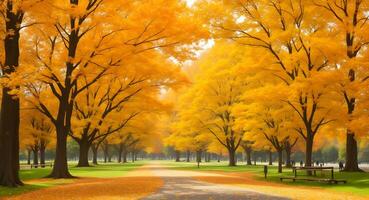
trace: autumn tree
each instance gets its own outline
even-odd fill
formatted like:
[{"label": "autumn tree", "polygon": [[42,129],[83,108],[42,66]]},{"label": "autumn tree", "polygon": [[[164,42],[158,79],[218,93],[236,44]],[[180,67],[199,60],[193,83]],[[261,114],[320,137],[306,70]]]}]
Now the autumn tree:
[{"label": "autumn tree", "polygon": [[[57,136],[56,155],[53,170],[50,176],[56,178],[62,178],[71,177],[67,167],[66,148],[67,135],[71,133],[71,122],[76,98],[89,87],[96,84],[98,80],[120,67],[129,67],[129,63],[137,61],[135,55],[148,51],[165,54],[169,54],[179,58],[189,56],[187,47],[179,48],[180,44],[191,43],[197,40],[198,36],[204,35],[195,18],[193,20],[185,3],[174,1],[167,2],[157,1],[126,1],[86,0],[84,1],[51,1],[49,11],[44,17],[49,22],[39,26],[41,30],[48,30],[36,32],[35,40],[44,48],[37,48],[35,53],[39,63],[35,70],[39,72],[38,80],[48,85],[58,102],[58,109],[54,113],[50,111],[50,107],[46,107],[43,102],[38,102],[38,107],[52,122],[55,126]],[[189,33],[194,34],[189,37]],[[161,48],[161,52],[156,50]]]},{"label": "autumn tree", "polygon": [[345,171],[361,171],[358,166],[358,144],[357,139],[363,135],[359,132],[355,132],[355,118],[359,118],[364,109],[360,104],[363,102],[362,93],[365,87],[359,86],[366,84],[369,74],[363,67],[368,65],[366,63],[369,40],[367,32],[369,26],[368,17],[369,5],[364,0],[355,0],[335,1],[331,0],[325,1],[313,0],[314,4],[322,17],[326,18],[334,27],[327,30],[331,35],[336,35],[330,39],[334,45],[331,53],[336,55],[334,61],[337,66],[339,66],[337,75],[341,78],[338,82],[338,90],[341,95],[346,107],[347,112],[343,119],[347,129],[346,138],[346,156]]},{"label": "autumn tree", "polygon": [[19,99],[17,96],[21,83],[12,78],[17,71],[20,65],[19,61],[20,55],[20,42],[21,30],[36,23],[30,16],[36,12],[37,12],[37,8],[43,8],[42,3],[44,1],[23,1],[5,0],[0,2],[1,7],[0,10],[2,16],[1,26],[2,24],[1,36],[3,43],[1,66],[2,74],[3,78],[2,83],[3,83],[1,103],[0,138],[0,160],[3,160],[0,164],[0,185],[9,186],[13,186],[23,185],[18,176],[19,164],[19,138],[20,104]]},{"label": "autumn tree", "polygon": [[263,62],[260,66],[260,68],[268,71],[275,76],[279,78],[284,85],[279,85],[287,91],[286,99],[282,99],[296,115],[302,126],[296,130],[300,136],[304,139],[306,148],[306,166],[311,166],[313,144],[315,135],[318,133],[320,128],[333,120],[330,115],[331,111],[330,107],[322,106],[331,100],[331,91],[329,87],[332,74],[330,73],[331,65],[329,65],[328,55],[322,53],[320,49],[324,48],[323,44],[318,42],[325,38],[326,36],[320,31],[328,26],[325,20],[320,18],[319,13],[315,12],[311,9],[313,5],[311,1],[277,1],[269,0],[257,2],[255,1],[231,1],[233,0],[222,3],[216,2],[220,6],[224,5],[225,9],[209,14],[216,15],[212,17],[211,24],[220,35],[235,40],[240,44],[255,48],[255,53],[263,57]]},{"label": "autumn tree", "polygon": [[[21,140],[22,146],[27,146],[25,147],[33,152],[33,164],[37,165],[41,164],[41,167],[45,167],[45,153],[46,149],[50,144],[53,140],[53,126],[45,116],[34,108],[25,106],[22,110],[21,119],[22,119],[21,126],[22,129],[21,134]],[[40,157],[37,156],[40,155]]]}]

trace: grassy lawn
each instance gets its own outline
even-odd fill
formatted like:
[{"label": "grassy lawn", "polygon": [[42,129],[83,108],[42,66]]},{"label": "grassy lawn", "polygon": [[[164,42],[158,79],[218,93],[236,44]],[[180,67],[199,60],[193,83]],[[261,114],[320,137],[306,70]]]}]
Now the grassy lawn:
[{"label": "grassy lawn", "polygon": [[[21,170],[20,173],[21,181],[25,181],[25,186],[21,187],[15,188],[0,187],[0,196],[7,196],[19,194],[35,190],[54,186],[73,182],[73,179],[44,179],[38,182],[37,179],[41,179],[47,176],[51,171],[51,167],[43,168]],[[144,161],[139,161],[135,163],[130,163],[120,164],[116,163],[102,164],[95,166],[79,168],[75,167],[75,164],[71,164],[70,169],[71,174],[77,177],[88,177],[105,178],[122,177],[128,172],[144,164]]]},{"label": "grassy lawn", "polygon": [[[292,170],[285,168],[283,174],[278,174],[276,166],[268,166],[268,176],[267,180],[264,179],[263,166],[259,165],[246,166],[242,163],[235,167],[229,167],[226,162],[221,162],[201,163],[198,169],[196,163],[188,163],[182,162],[178,163],[171,161],[163,161],[162,163],[166,165],[171,166],[171,169],[185,170],[208,171],[231,172],[247,172],[251,173],[255,175],[255,179],[264,181],[275,182],[281,183],[278,177],[285,176],[293,176]],[[353,194],[360,195],[369,196],[369,173],[344,172],[340,172],[336,171],[334,175],[336,179],[344,179],[348,181],[347,184],[337,184],[339,185],[325,183],[300,181],[294,182],[286,181],[282,182],[283,184],[297,186],[310,186],[322,188],[330,190],[344,192],[348,192]],[[324,178],[330,178],[330,171],[326,171]],[[300,171],[297,174],[301,176],[305,173]],[[317,175],[320,179],[320,172],[317,172]]]}]

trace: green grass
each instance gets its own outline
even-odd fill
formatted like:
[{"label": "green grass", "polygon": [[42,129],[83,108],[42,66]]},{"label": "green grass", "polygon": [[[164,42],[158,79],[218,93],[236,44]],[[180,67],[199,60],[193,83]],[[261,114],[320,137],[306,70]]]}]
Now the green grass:
[{"label": "green grass", "polygon": [[[165,161],[167,162],[160,162],[166,165],[171,166],[171,169],[185,170],[208,171],[231,172],[248,172],[254,174],[255,179],[269,182],[276,182],[281,183],[279,178],[283,176],[293,176],[292,169],[284,168],[282,174],[278,173],[276,166],[268,166],[268,178],[265,180],[263,171],[264,169],[262,165],[250,166],[245,166],[244,164],[233,167],[229,167],[226,162],[221,162],[201,163],[198,169],[196,163],[186,163],[182,162],[178,163]],[[283,184],[297,186],[306,186],[317,187],[340,192],[346,192],[358,195],[369,196],[369,173],[353,172],[335,172],[334,176],[337,179],[344,179],[348,181],[347,184],[337,184],[339,185],[317,182],[312,182],[300,181],[294,182],[286,181],[282,182]],[[326,171],[324,178],[330,178],[330,171]],[[304,172],[298,172],[298,175],[303,176]],[[317,176],[320,177],[320,172],[317,172]]]},{"label": "green grass", "polygon": [[[69,167],[70,171],[73,176],[80,177],[86,177],[107,178],[122,177],[128,172],[144,164],[143,160],[135,163],[116,164],[118,163],[101,164],[96,166],[77,168],[74,164]],[[54,186],[68,183],[73,182],[73,179],[63,180],[49,179],[49,180],[37,182],[27,183],[24,186],[15,188],[1,187],[0,185],[0,196],[8,196],[15,195],[40,189]],[[46,177],[51,171],[51,167],[43,168],[20,170],[20,176],[22,181],[29,181],[33,179],[40,179]]]}]

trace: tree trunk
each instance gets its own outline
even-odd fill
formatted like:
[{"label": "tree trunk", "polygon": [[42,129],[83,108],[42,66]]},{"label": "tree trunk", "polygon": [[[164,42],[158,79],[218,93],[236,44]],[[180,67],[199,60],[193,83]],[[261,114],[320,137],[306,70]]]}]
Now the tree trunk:
[{"label": "tree trunk", "polygon": [[135,158],[134,153],[135,155],[134,151],[131,151],[131,160],[133,164],[135,161],[134,156]]},{"label": "tree trunk", "polygon": [[196,151],[196,162],[201,163],[199,162],[203,162],[202,161],[201,157],[202,153],[201,151]]},{"label": "tree trunk", "polygon": [[123,163],[127,163],[127,155],[128,153],[126,149],[123,149],[123,155],[122,153],[123,157]]},{"label": "tree trunk", "polygon": [[186,151],[186,162],[190,162],[190,151]]},{"label": "tree trunk", "polygon": [[31,150],[29,149],[27,149],[27,164],[30,165],[31,163]]},{"label": "tree trunk", "polygon": [[91,147],[93,155],[93,164],[96,165],[98,164],[97,161],[98,148],[97,145],[93,144],[92,143]]},{"label": "tree trunk", "polygon": [[305,161],[305,165],[306,167],[310,167],[312,163],[312,153],[313,143],[313,139],[311,137],[307,137],[306,142]]},{"label": "tree trunk", "polygon": [[123,147],[123,143],[121,143],[119,144],[118,155],[118,163],[121,163],[122,161],[122,155]]},{"label": "tree trunk", "polygon": [[231,148],[228,148],[229,158],[229,164],[227,165],[232,166],[236,166],[236,165],[235,150]]},{"label": "tree trunk", "polygon": [[73,176],[69,173],[67,159],[67,136],[66,132],[67,132],[64,128],[60,128],[60,126],[64,126],[60,124],[58,129],[57,127],[57,138],[56,147],[55,158],[52,172],[49,176],[49,177],[56,178],[72,178]]},{"label": "tree trunk", "polygon": [[44,141],[41,141],[40,144],[40,160],[41,168],[45,168],[45,155],[46,145]]},{"label": "tree trunk", "polygon": [[285,153],[286,151],[286,167],[291,168],[292,167],[291,160],[291,150],[292,152],[291,148],[286,146]]},{"label": "tree trunk", "polygon": [[[5,86],[2,90],[0,124],[0,185],[4,186],[15,187],[23,184],[19,177],[19,125],[20,117],[19,104],[20,106],[19,98],[8,93],[13,89]],[[13,1],[7,1],[4,15],[6,15],[5,26],[6,30],[4,42],[5,60],[2,69],[2,74],[6,76],[14,72],[19,65],[19,48],[20,28],[24,13],[18,9],[19,11],[15,11],[17,9],[13,8]]]},{"label": "tree trunk", "polygon": [[109,148],[108,144],[104,144],[103,148],[104,156],[104,163],[108,162],[109,156]]},{"label": "tree trunk", "polygon": [[180,151],[175,151],[175,162],[180,162]]},{"label": "tree trunk", "polygon": [[104,150],[104,163],[107,163],[107,154]]},{"label": "tree trunk", "polygon": [[273,165],[273,161],[272,158],[273,160],[272,156],[272,152],[273,151],[269,150],[269,165]]},{"label": "tree trunk", "polygon": [[90,145],[88,142],[87,137],[85,140],[82,136],[82,139],[78,142],[79,146],[79,159],[77,167],[89,167],[88,158],[88,156]]},{"label": "tree trunk", "polygon": [[246,156],[247,165],[252,165],[251,157],[252,149],[251,148],[247,148],[245,152]]},{"label": "tree trunk", "polygon": [[282,169],[283,155],[283,151],[282,150],[278,150],[278,173],[282,173]]},{"label": "tree trunk", "polygon": [[346,138],[346,160],[345,164],[344,171],[348,171],[352,172],[363,171],[359,168],[358,163],[358,152],[357,141],[356,141],[354,133],[348,131]]},{"label": "tree trunk", "polygon": [[39,162],[37,161],[39,161],[38,158],[38,149],[36,148],[34,149],[33,150],[33,164],[35,168],[39,168],[38,167]]}]

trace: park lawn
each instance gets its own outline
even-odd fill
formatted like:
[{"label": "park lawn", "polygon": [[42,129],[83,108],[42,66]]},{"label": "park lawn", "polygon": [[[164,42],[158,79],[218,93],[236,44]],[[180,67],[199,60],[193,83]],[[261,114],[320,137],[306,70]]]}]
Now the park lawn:
[{"label": "park lawn", "polygon": [[[75,179],[44,179],[51,171],[51,167],[46,168],[28,169],[24,170],[20,170],[20,176],[22,181],[24,181],[25,185],[21,187],[14,188],[2,187],[0,185],[0,196],[7,196],[16,195],[40,189],[59,185],[64,184],[72,183]],[[144,163],[143,161],[139,161],[135,163],[128,163],[122,164],[114,163],[104,164],[100,164],[96,166],[77,168],[74,164],[69,167],[72,175],[78,177],[110,178],[119,177],[124,176],[127,172],[131,171],[143,165]]]},{"label": "park lawn", "polygon": [[[369,197],[369,173],[353,172],[335,172],[334,176],[337,179],[343,179],[347,180],[347,184],[337,184],[339,185],[325,183],[315,182],[299,181],[293,182],[288,180],[281,182],[279,178],[283,176],[293,176],[292,170],[287,168],[283,168],[284,173],[280,174],[277,171],[277,166],[268,166],[268,177],[265,181],[264,176],[264,169],[263,165],[256,165],[247,166],[243,163],[238,165],[239,166],[231,167],[227,166],[227,162],[219,162],[201,163],[199,169],[196,163],[174,162],[163,161],[161,163],[168,166],[172,169],[179,170],[211,171],[215,172],[230,173],[245,172],[253,174],[253,178],[256,180],[269,182],[274,183],[279,183],[291,186],[300,186],[304,187],[308,186],[316,188],[320,188],[335,191],[349,193],[354,195],[358,195],[362,196]],[[327,171],[324,177],[329,178],[331,173]],[[303,176],[304,172],[298,172],[298,176]],[[317,172],[317,176],[320,177],[320,172]]]}]

